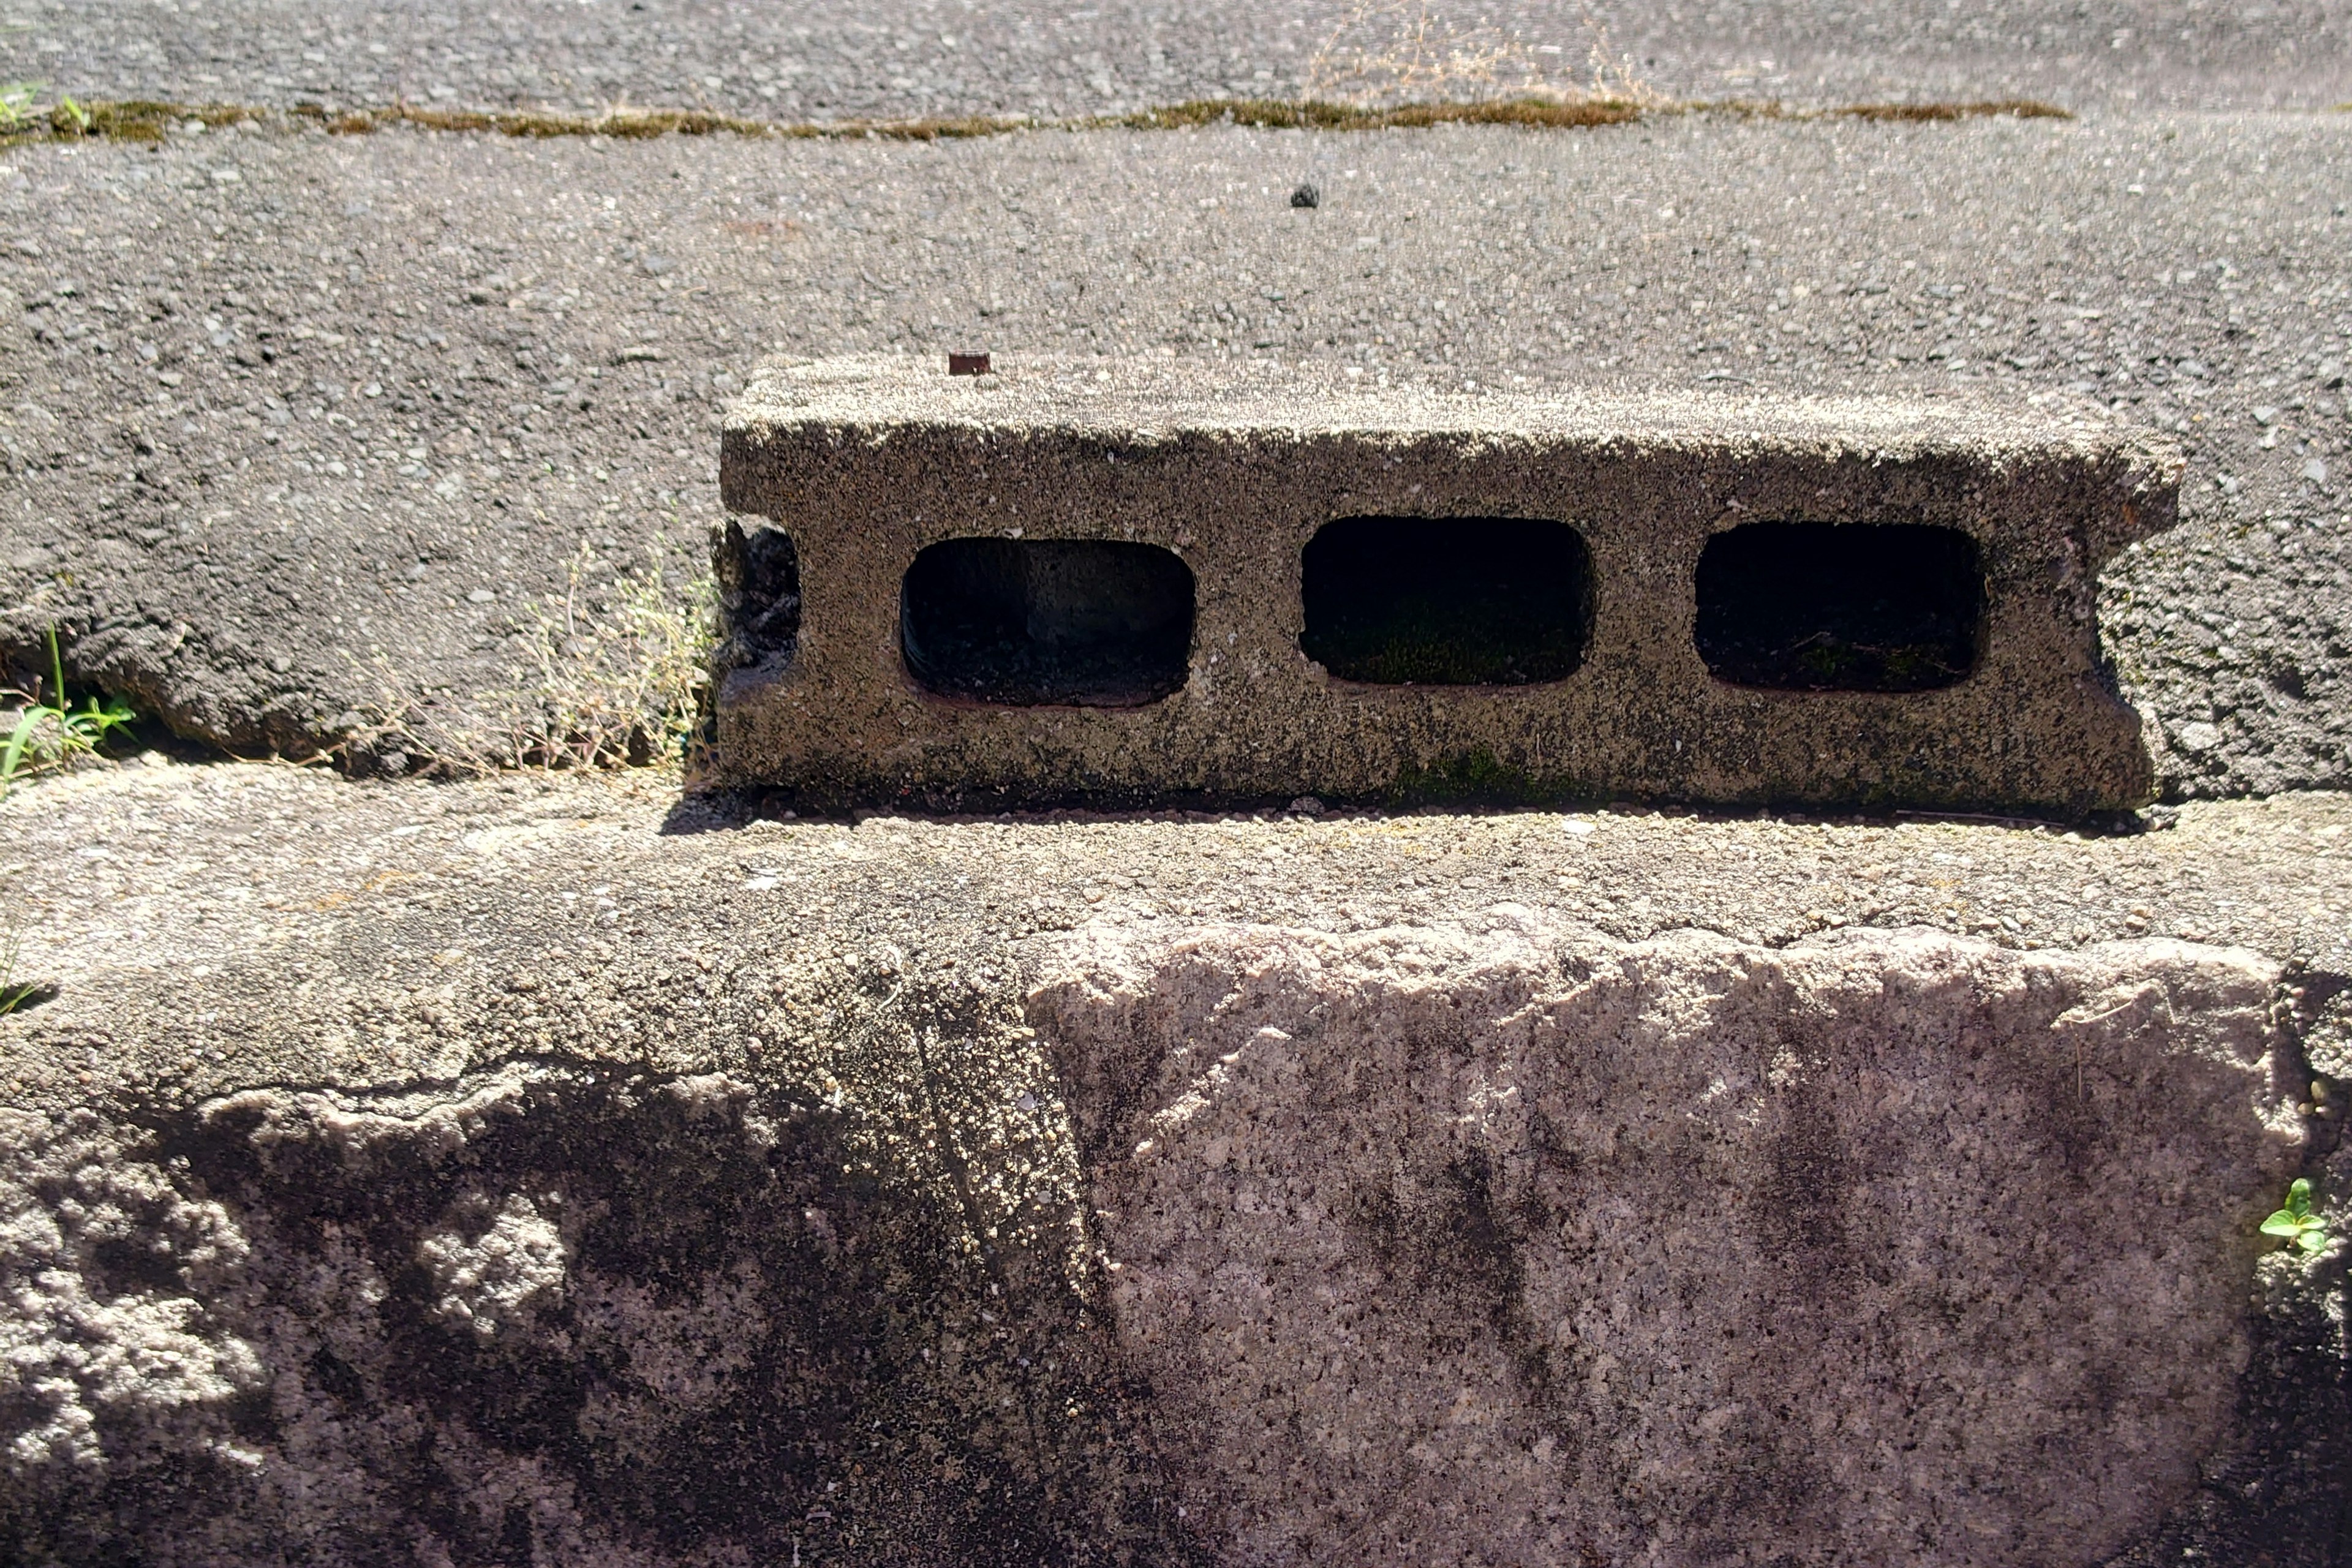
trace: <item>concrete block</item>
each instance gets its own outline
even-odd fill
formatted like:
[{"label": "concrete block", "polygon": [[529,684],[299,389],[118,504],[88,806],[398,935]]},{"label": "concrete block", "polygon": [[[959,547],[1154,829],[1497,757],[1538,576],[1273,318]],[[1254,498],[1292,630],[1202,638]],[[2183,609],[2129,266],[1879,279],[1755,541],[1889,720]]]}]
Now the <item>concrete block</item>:
[{"label": "concrete block", "polygon": [[2118,548],[2175,519],[2179,459],[2114,426],[1933,400],[1432,393],[1377,388],[1325,369],[1011,358],[987,377],[950,376],[935,359],[882,358],[770,367],[730,412],[722,440],[724,645],[712,773],[719,783],[789,786],[814,802],[1480,798],[1655,797],[1714,803],[1838,803],[2089,810],[2144,803],[2152,779],[2137,721],[2103,674],[2094,621],[2095,573]]}]

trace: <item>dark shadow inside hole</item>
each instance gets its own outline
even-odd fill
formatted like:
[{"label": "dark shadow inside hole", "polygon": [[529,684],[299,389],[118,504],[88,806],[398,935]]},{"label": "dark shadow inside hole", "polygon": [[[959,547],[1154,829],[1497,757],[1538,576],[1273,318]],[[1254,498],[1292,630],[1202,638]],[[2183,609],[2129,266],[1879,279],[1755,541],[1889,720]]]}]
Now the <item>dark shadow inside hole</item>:
[{"label": "dark shadow inside hole", "polygon": [[795,649],[801,616],[800,581],[795,546],[785,530],[764,521],[730,518],[715,561],[721,610],[732,658],[738,664],[787,664]]},{"label": "dark shadow inside hole", "polygon": [[1714,677],[1738,685],[1784,689],[1909,692],[1950,686],[1967,678],[1978,661],[1984,607],[1984,583],[1978,545],[1959,530],[1927,525],[1769,522],[1744,525],[1712,536],[1702,552],[1696,578],[1697,651]]},{"label": "dark shadow inside hole", "polygon": [[1523,519],[1359,517],[1335,521],[1322,528],[1302,552],[1303,651],[1339,679],[1375,684],[1517,685],[1560,679],[1579,668],[1589,633],[1592,600],[1589,551],[1577,531],[1563,522]]},{"label": "dark shadow inside hole", "polygon": [[1194,614],[1194,574],[1174,552],[1154,545],[1116,541],[1021,541],[992,538],[943,541],[919,552],[901,584],[901,644],[908,668],[920,686],[943,695],[1004,705],[1134,706],[1159,700],[1184,685]]}]

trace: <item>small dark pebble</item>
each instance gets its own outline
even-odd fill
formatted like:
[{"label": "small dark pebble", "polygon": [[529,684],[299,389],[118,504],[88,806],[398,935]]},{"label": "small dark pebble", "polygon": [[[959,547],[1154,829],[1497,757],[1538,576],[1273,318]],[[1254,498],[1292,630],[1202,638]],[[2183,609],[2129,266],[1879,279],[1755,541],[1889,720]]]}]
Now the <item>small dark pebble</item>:
[{"label": "small dark pebble", "polygon": [[1320,194],[1318,186],[1311,182],[1299,184],[1290,195],[1289,205],[1294,208],[1312,209],[1319,205]]}]

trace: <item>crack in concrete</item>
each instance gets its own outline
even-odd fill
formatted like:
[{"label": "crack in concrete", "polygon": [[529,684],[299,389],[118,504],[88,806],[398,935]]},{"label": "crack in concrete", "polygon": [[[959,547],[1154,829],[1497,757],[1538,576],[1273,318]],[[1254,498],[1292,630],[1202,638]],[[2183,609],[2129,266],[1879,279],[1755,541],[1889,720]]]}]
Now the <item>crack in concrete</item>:
[{"label": "crack in concrete", "polygon": [[239,103],[101,100],[0,124],[0,148],[30,141],[71,142],[91,137],[138,142],[157,142],[192,120],[212,129],[246,122],[321,126],[338,134],[362,134],[394,125],[535,139],[596,136],[635,141],[669,134],[815,140],[943,141],[1042,131],[1083,132],[1178,130],[1223,123],[1252,128],[1348,131],[1420,129],[1446,124],[1504,125],[1552,129],[1622,125],[1651,118],[1698,115],[1801,121],[1851,120],[1933,123],[1995,117],[2071,120],[2069,110],[2034,100],[1859,103],[1821,108],[1790,107],[1776,100],[1531,97],[1370,107],[1310,100],[1206,99],[1118,114],[1060,117],[952,116],[834,121],[775,121],[695,110],[619,110],[593,117],[551,110],[482,110],[429,108],[403,102],[332,111],[312,102],[283,110]]}]

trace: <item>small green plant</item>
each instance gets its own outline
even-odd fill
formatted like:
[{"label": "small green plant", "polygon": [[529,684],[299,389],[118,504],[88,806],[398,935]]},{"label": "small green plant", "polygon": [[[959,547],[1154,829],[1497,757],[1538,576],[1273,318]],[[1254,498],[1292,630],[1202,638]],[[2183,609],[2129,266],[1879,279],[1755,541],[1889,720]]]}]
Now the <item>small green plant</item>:
[{"label": "small green plant", "polygon": [[2305,1253],[2315,1253],[2323,1249],[2328,1242],[2327,1222],[2312,1213],[2310,1181],[2298,1178],[2289,1187],[2285,1206],[2268,1215],[2260,1227],[2263,1234],[2287,1239]]},{"label": "small green plant", "polygon": [[32,106],[39,89],[38,83],[12,82],[0,85],[0,135],[30,128]]},{"label": "small green plant", "polygon": [[51,118],[52,130],[68,134],[89,134],[93,123],[93,115],[70,96],[60,97]]},{"label": "small green plant", "polygon": [[136,713],[119,698],[85,697],[81,709],[69,706],[55,628],[49,627],[47,639],[52,675],[45,701],[42,693],[18,694],[25,699],[0,753],[0,799],[4,799],[18,775],[64,764],[98,752],[114,732],[135,722]]}]

